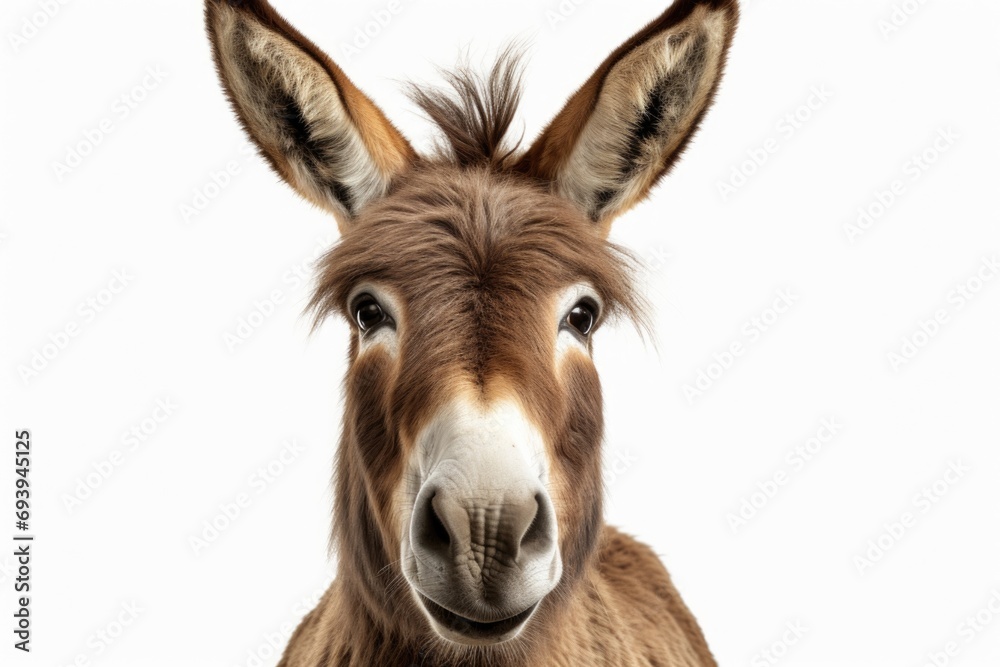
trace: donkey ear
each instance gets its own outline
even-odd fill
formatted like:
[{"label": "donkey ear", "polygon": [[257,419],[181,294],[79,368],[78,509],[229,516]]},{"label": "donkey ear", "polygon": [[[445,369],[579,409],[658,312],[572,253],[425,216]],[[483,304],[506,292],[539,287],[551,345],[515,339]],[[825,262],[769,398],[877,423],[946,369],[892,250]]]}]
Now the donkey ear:
[{"label": "donkey ear", "polygon": [[576,93],[520,161],[516,169],[554,184],[556,191],[579,205],[592,219],[606,227],[611,221],[646,197],[653,186],[670,170],[695,132],[715,94],[738,19],[737,0],[677,0],[664,14],[617,49]]},{"label": "donkey ear", "polygon": [[275,12],[265,0],[206,0],[206,20],[218,73],[242,125],[276,171],[306,199],[335,214],[342,228],[368,203],[385,195],[393,178],[417,159],[411,146],[370,99],[358,90],[334,62]]}]

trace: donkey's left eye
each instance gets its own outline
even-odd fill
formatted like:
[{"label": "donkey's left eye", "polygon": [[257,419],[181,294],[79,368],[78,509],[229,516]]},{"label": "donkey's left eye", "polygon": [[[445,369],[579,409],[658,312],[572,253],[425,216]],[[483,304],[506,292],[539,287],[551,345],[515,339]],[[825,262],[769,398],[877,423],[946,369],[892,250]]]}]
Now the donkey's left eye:
[{"label": "donkey's left eye", "polygon": [[369,332],[390,321],[390,319],[381,306],[374,298],[369,295],[364,295],[356,300],[352,308],[355,320],[360,330],[364,333]]},{"label": "donkey's left eye", "polygon": [[585,337],[591,333],[597,321],[597,314],[595,306],[588,301],[581,301],[571,310],[566,319],[566,324],[579,334]]}]

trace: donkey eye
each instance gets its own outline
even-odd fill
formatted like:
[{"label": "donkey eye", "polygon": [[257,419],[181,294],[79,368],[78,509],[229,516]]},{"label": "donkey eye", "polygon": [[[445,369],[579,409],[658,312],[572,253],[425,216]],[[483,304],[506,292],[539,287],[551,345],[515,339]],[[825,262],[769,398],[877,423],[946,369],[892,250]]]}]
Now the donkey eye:
[{"label": "donkey eye", "polygon": [[582,336],[586,337],[591,333],[597,320],[597,316],[596,307],[588,301],[580,301],[568,314],[566,320],[566,324]]},{"label": "donkey eye", "polygon": [[381,306],[374,298],[367,294],[359,297],[354,301],[353,310],[354,318],[360,330],[365,333],[369,332],[390,321],[390,319]]}]

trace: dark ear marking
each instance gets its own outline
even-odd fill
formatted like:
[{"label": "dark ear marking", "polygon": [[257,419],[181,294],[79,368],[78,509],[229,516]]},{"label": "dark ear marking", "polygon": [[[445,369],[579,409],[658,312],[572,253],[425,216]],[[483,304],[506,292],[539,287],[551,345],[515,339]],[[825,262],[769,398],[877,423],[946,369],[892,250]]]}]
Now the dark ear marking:
[{"label": "dark ear marking", "polygon": [[[668,143],[671,135],[677,133],[677,124],[697,93],[697,82],[701,80],[706,66],[705,37],[699,34],[686,53],[682,64],[662,77],[647,93],[644,106],[636,108],[636,119],[632,126],[628,141],[620,158],[620,176],[615,182],[616,187],[599,192],[595,198],[593,210],[587,212],[595,222],[601,220],[607,212],[609,207],[626,189],[631,181],[648,169],[654,169],[660,147]],[[688,33],[668,38],[677,46],[693,36]]]},{"label": "dark ear marking", "polygon": [[284,121],[289,139],[289,151],[297,152],[304,166],[316,181],[324,184],[344,207],[349,215],[353,216],[357,213],[352,192],[344,183],[325,171],[324,165],[334,164],[340,156],[350,149],[349,143],[341,137],[333,136],[322,138],[316,137],[310,127],[310,123],[298,102],[291,96],[281,93],[275,96],[275,116]]}]

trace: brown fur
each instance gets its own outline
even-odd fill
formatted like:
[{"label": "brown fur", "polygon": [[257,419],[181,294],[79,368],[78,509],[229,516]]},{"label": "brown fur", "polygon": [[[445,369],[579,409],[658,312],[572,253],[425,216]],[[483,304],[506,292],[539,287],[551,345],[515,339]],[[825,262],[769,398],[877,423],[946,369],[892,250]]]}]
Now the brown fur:
[{"label": "brown fur", "polygon": [[[361,284],[377,284],[399,303],[395,354],[380,346],[360,354],[360,334],[355,332],[344,389],[346,406],[335,477],[335,511],[332,542],[338,551],[338,577],[316,609],[299,626],[280,665],[284,667],[460,667],[710,667],[716,665],[698,627],[652,550],[603,524],[601,461],[603,426],[601,387],[591,358],[584,350],[556,355],[556,293],[586,279],[604,302],[599,324],[617,315],[642,325],[642,304],[631,288],[629,255],[606,240],[607,221],[646,193],[675,160],[710,103],[722,65],[731,34],[735,21],[735,2],[679,0],[664,15],[614,53],[526,154],[505,139],[520,97],[518,57],[509,50],[485,79],[464,71],[449,77],[455,93],[414,89],[414,98],[441,130],[444,142],[438,156],[419,159],[383,116],[325,55],[288,25],[264,1],[208,0],[208,19],[220,75],[245,126],[281,174],[310,199],[321,189],[342,223],[343,239],[320,261],[320,276],[312,304],[318,322],[334,312],[352,320],[347,297]],[[503,644],[471,648],[444,641],[432,630],[408,588],[399,563],[406,508],[400,504],[416,436],[440,407],[459,395],[471,394],[487,405],[500,398],[516,402],[545,438],[563,569],[557,588],[546,596],[520,636]],[[605,196],[574,198],[558,185],[599,106],[628,118],[608,145],[629,145],[626,155],[613,156],[618,176],[601,187],[622,189]],[[318,137],[353,131],[355,125],[368,152],[342,159],[351,142],[308,153],[365,170],[372,161],[386,180],[382,194],[365,202],[363,186],[327,183],[328,165],[314,163],[306,175],[286,166],[303,157],[293,137],[310,147]],[[249,87],[264,84],[275,75],[300,112],[292,124],[266,122],[268,96]],[[245,57],[234,22],[273,46],[274,62]],[[323,115],[310,108],[327,85],[351,115]],[[667,34],[682,71],[663,74],[657,59]],[[619,92],[632,84],[636,97],[601,96],[610,76]],[[290,83],[304,77],[310,92],[299,95]],[[326,85],[315,79],[316,63],[330,78]],[[290,44],[300,49],[307,59],[286,55]]]}]

